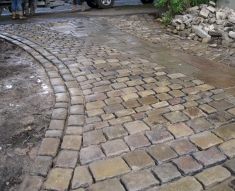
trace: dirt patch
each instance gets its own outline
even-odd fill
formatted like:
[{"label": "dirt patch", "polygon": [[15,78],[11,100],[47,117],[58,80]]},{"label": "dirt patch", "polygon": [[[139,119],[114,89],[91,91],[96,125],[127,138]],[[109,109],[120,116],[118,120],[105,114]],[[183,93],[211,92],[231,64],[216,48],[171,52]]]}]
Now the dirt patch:
[{"label": "dirt patch", "polygon": [[38,148],[47,128],[49,124],[51,114],[54,104],[54,95],[48,79],[43,67],[28,54],[18,47],[0,39],[0,133],[0,191],[18,190],[19,185],[23,179],[25,174],[29,169],[31,164],[36,156]]}]

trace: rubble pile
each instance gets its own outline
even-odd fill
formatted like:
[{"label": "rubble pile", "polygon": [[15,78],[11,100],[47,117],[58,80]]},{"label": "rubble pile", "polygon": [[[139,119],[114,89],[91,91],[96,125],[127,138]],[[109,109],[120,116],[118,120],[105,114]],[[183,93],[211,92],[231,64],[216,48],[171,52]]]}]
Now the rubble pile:
[{"label": "rubble pile", "polygon": [[192,7],[186,10],[183,15],[176,15],[174,19],[172,20],[171,25],[168,26],[167,31],[176,34],[180,35],[182,37],[187,37],[188,39],[192,39],[196,41],[209,42],[216,38],[221,40],[222,45],[231,47],[235,47],[235,10],[228,8],[217,8],[215,2],[210,1],[208,5],[203,4],[199,6]]}]

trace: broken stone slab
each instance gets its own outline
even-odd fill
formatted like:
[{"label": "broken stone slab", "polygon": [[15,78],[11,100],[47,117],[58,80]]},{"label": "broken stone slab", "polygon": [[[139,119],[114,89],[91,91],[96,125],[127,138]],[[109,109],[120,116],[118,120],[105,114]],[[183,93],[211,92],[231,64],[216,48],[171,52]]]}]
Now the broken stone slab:
[{"label": "broken stone slab", "polygon": [[184,23],[187,27],[188,26],[191,24],[192,21],[192,18],[189,19],[184,22]]},{"label": "broken stone slab", "polygon": [[193,20],[192,24],[195,25],[200,25],[198,24],[203,23],[204,19],[205,18],[199,17],[195,17]]},{"label": "broken stone slab", "polygon": [[196,33],[199,37],[203,38],[207,38],[211,39],[211,36],[207,33],[201,28],[198,26],[193,25],[192,28],[192,32]]},{"label": "broken stone slab", "polygon": [[196,35],[195,33],[191,33],[190,35],[189,33],[189,38],[192,39],[194,39]]},{"label": "broken stone slab", "polygon": [[207,8],[210,12],[214,13],[215,12],[215,8],[211,6],[208,6]]},{"label": "broken stone slab", "polygon": [[216,18],[214,17],[210,19],[209,19],[208,23],[211,24],[215,23],[216,22]]},{"label": "broken stone slab", "polygon": [[235,39],[235,32],[234,31],[230,31],[228,35],[230,37],[234,39]]},{"label": "broken stone slab", "polygon": [[235,24],[232,23],[228,21],[224,24],[224,27],[231,27],[235,26]]},{"label": "broken stone slab", "polygon": [[228,17],[228,21],[231,23],[235,24],[235,16],[233,15],[232,15]]},{"label": "broken stone slab", "polygon": [[208,18],[208,16],[210,12],[208,9],[203,7],[200,12],[199,15],[200,16],[204,18]]},{"label": "broken stone slab", "polygon": [[193,7],[192,7],[186,10],[190,13],[193,12],[194,12],[198,10],[199,10],[199,6],[195,6]]},{"label": "broken stone slab", "polygon": [[217,20],[221,20],[223,17],[223,13],[221,12],[216,12],[216,18]]},{"label": "broken stone slab", "polygon": [[216,3],[212,1],[211,2],[210,0],[209,5],[215,7],[216,5]]},{"label": "broken stone slab", "polygon": [[229,32],[234,30],[233,27],[224,27],[224,32]]},{"label": "broken stone slab", "polygon": [[216,20],[216,24],[219,25],[224,25],[225,21],[226,20]]},{"label": "broken stone slab", "polygon": [[214,37],[222,37],[222,33],[219,31],[211,30],[207,33],[210,35]]}]

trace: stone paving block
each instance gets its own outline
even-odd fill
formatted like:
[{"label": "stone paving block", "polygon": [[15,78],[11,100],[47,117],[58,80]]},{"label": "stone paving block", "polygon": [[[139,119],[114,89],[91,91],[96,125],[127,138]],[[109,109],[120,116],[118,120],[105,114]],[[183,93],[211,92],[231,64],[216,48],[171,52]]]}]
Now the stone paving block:
[{"label": "stone paving block", "polygon": [[48,138],[61,138],[63,133],[61,130],[47,130],[45,134],[45,137]]},{"label": "stone paving block", "polygon": [[49,171],[52,166],[52,162],[53,158],[50,156],[37,156],[30,170],[30,174],[42,176],[46,177]]},{"label": "stone paving block", "polygon": [[210,123],[204,118],[195,118],[197,119],[193,119],[187,122],[187,125],[193,129],[194,131],[194,132],[198,133],[202,131],[208,130],[214,127],[213,126],[211,123]]},{"label": "stone paving block", "polygon": [[134,87],[129,87],[127,88],[123,88],[121,91],[125,94],[127,95],[133,93],[137,92],[136,88]]},{"label": "stone paving block", "polygon": [[44,181],[42,177],[38,176],[27,176],[23,181],[20,186],[19,191],[24,191],[28,190],[33,191],[39,191],[42,186],[43,182]]},{"label": "stone paving block", "polygon": [[206,168],[216,164],[221,163],[225,161],[227,159],[225,155],[220,152],[216,147],[213,147],[205,151],[201,151],[193,153],[193,157],[201,164],[205,167],[206,167]]},{"label": "stone paving block", "polygon": [[191,153],[197,151],[197,148],[190,142],[186,139],[181,139],[177,140],[173,142],[171,142],[171,146],[179,155],[183,155]]},{"label": "stone paving block", "polygon": [[60,143],[60,139],[56,138],[44,138],[42,141],[40,148],[38,152],[38,155],[52,156],[55,157],[57,153]]},{"label": "stone paving block", "polygon": [[232,188],[225,183],[222,183],[208,190],[209,191],[234,191]]},{"label": "stone paving block", "polygon": [[107,178],[112,178],[116,176],[119,176],[126,173],[130,171],[130,169],[128,166],[121,157],[114,157],[116,158],[112,158],[96,162],[90,164],[89,167],[92,173],[95,180],[95,181],[99,181],[103,180]]},{"label": "stone paving block", "polygon": [[108,97],[103,93],[95,93],[97,94],[93,94],[85,96],[86,103],[87,102],[101,101],[104,100]]},{"label": "stone paving block", "polygon": [[112,114],[105,114],[101,115],[102,120],[104,121],[112,119],[114,119],[116,117]]},{"label": "stone paving block", "polygon": [[84,118],[85,120],[84,115],[70,115],[68,118],[68,126],[72,126],[77,125],[79,126],[80,124],[80,126],[84,124]]},{"label": "stone paving block", "polygon": [[106,140],[104,135],[102,131],[103,130],[93,130],[95,131],[91,131],[83,133],[83,146],[93,145],[105,142]]},{"label": "stone paving block", "polygon": [[159,86],[161,87],[157,87],[153,89],[156,93],[165,93],[170,91],[170,89],[166,86]]},{"label": "stone paving block", "polygon": [[167,185],[160,188],[154,188],[146,190],[148,191],[176,191],[176,187],[178,191],[202,191],[203,189],[202,185],[193,177],[189,176],[187,176],[185,177],[180,179]]},{"label": "stone paving block", "polygon": [[153,116],[154,114],[154,116],[159,115],[166,113],[168,113],[170,110],[167,108],[157,108],[159,109],[155,109],[148,111],[147,112],[148,117],[149,116]]},{"label": "stone paving block", "polygon": [[223,141],[213,134],[210,132],[206,131],[201,133],[200,133],[190,136],[190,140],[197,146],[201,149],[204,150],[216,145],[217,145],[223,142]]},{"label": "stone paving block", "polygon": [[152,107],[148,105],[146,105],[139,107],[135,108],[135,111],[138,112],[144,112],[152,109]]},{"label": "stone paving block", "polygon": [[110,85],[116,90],[124,88],[128,87],[127,86],[125,83],[122,82],[118,83],[114,83]]},{"label": "stone paving block", "polygon": [[189,175],[194,174],[203,169],[203,166],[194,160],[190,155],[185,155],[187,156],[182,156],[176,159],[173,159],[172,161],[184,175]]},{"label": "stone paving block", "polygon": [[144,105],[153,104],[157,102],[158,102],[158,98],[157,100],[154,96],[146,96],[148,97],[143,97],[137,100],[141,103],[140,104]]},{"label": "stone paving block", "polygon": [[86,112],[88,116],[88,117],[92,117],[104,114],[104,113],[103,109],[92,109],[94,110],[90,110],[86,111]]},{"label": "stone paving block", "polygon": [[68,108],[68,103],[61,102],[57,102],[56,104],[55,102],[54,108]]},{"label": "stone paving block", "polygon": [[146,147],[147,146],[151,145],[148,139],[141,133],[137,133],[126,137],[124,137],[125,142],[126,142],[132,151],[138,148]]},{"label": "stone paving block", "polygon": [[168,92],[171,96],[176,97],[182,97],[186,95],[181,91],[179,90],[173,90]]},{"label": "stone paving block", "polygon": [[153,157],[155,161],[157,161],[158,164],[160,164],[178,156],[168,145],[164,144],[159,144],[152,146],[147,149],[147,152]]},{"label": "stone paving block", "polygon": [[44,188],[47,190],[63,191],[67,191],[69,187],[70,182],[72,177],[73,170],[71,169],[53,168],[49,173],[48,177],[44,184]]},{"label": "stone paving block", "polygon": [[210,188],[215,185],[228,179],[231,175],[231,173],[227,170],[221,166],[217,166],[210,168],[206,169],[200,173],[199,173],[194,177],[200,182],[201,182],[206,189],[209,188]]},{"label": "stone paving block", "polygon": [[86,103],[86,109],[89,110],[97,109],[102,108],[105,106],[106,106],[104,102],[102,101],[96,101],[94,102],[90,102]]},{"label": "stone paving block", "polygon": [[51,78],[50,81],[53,86],[63,86],[64,85],[64,81],[60,78]]},{"label": "stone paving block", "polygon": [[159,177],[158,178],[161,182],[162,183],[170,182],[171,181],[177,179],[181,177],[181,174],[173,164],[169,163],[164,163],[164,164],[154,167],[152,170],[155,176]]},{"label": "stone paving block", "polygon": [[124,102],[124,106],[127,108],[133,108],[138,107],[141,105],[135,100],[131,100]]},{"label": "stone paving block", "polygon": [[126,102],[130,100],[135,100],[139,98],[138,94],[134,93],[130,93],[132,94],[127,94],[120,97]]},{"label": "stone paving block", "polygon": [[69,88],[69,91],[72,96],[77,96],[82,95],[82,91],[78,88]]},{"label": "stone paving block", "polygon": [[57,93],[55,94],[56,102],[56,103],[61,102],[68,102],[69,100],[67,93]]},{"label": "stone paving block", "polygon": [[118,140],[108,141],[107,142],[102,144],[102,148],[104,152],[106,155],[107,156],[111,156],[120,155],[125,152],[129,152],[130,151],[128,146],[126,144],[122,139],[116,139]]},{"label": "stone paving block", "polygon": [[126,109],[122,110],[115,112],[115,114],[118,118],[119,117],[130,115],[135,113],[136,112],[132,109]]},{"label": "stone paving block", "polygon": [[91,174],[89,172],[88,168],[84,166],[78,166],[77,168],[76,166],[74,173],[72,181],[72,189],[75,189],[81,187],[87,187],[94,182],[93,181]]},{"label": "stone paving block", "polygon": [[80,152],[80,163],[83,165],[87,164],[91,162],[100,160],[104,158],[105,158],[105,156],[99,146],[95,145],[91,145],[85,148],[82,148]]},{"label": "stone paving block", "polygon": [[214,87],[208,84],[203,84],[195,87],[197,88],[197,89],[201,91],[206,91],[214,89]]},{"label": "stone paving block", "polygon": [[67,109],[63,108],[56,108],[58,109],[54,109],[52,113],[52,119],[54,119],[65,120],[67,116]]},{"label": "stone paving block", "polygon": [[123,186],[118,179],[114,178],[113,179],[109,179],[104,181],[93,184],[89,187],[89,190],[92,191],[125,191],[124,187]]},{"label": "stone paving block", "polygon": [[101,120],[101,118],[97,116],[93,117],[87,118],[85,118],[85,123],[88,124],[94,125],[94,123],[102,121]]},{"label": "stone paving block", "polygon": [[111,104],[113,105],[109,105],[104,107],[104,111],[107,113],[114,113],[118,111],[124,110],[125,108],[120,104]]},{"label": "stone paving block", "polygon": [[165,101],[161,101],[163,102],[159,102],[152,105],[152,107],[158,109],[156,108],[160,108],[164,107],[169,106],[169,103]]},{"label": "stone paving block", "polygon": [[172,74],[169,74],[168,77],[172,79],[178,78],[182,78],[186,76],[187,75],[185,75],[181,73],[176,73]]},{"label": "stone paving block", "polygon": [[167,101],[171,104],[169,105],[174,105],[181,104],[185,102],[185,100],[181,98],[174,98]]},{"label": "stone paving block", "polygon": [[186,107],[187,108],[194,107],[198,106],[198,103],[194,101],[189,101],[183,104],[185,108]]},{"label": "stone paving block", "polygon": [[55,165],[56,167],[67,168],[75,168],[78,158],[79,153],[78,152],[78,151],[62,150],[61,150],[58,155]]},{"label": "stone paving block", "polygon": [[171,97],[168,93],[160,93],[162,94],[157,94],[156,96],[159,100],[164,101],[172,99],[172,95]]},{"label": "stone paving block", "polygon": [[124,101],[119,97],[113,97],[115,98],[110,98],[105,100],[105,102],[108,106],[109,105],[121,103]]},{"label": "stone paving block", "polygon": [[100,121],[102,122],[97,122],[95,125],[95,129],[101,129],[110,125],[108,123],[107,121]]},{"label": "stone paving block", "polygon": [[152,90],[145,90],[137,93],[142,97],[147,97],[151,95],[154,95],[156,93]]},{"label": "stone paving block", "polygon": [[188,108],[183,111],[186,115],[192,119],[200,117],[205,116],[205,112],[204,114],[199,108],[195,107],[191,107],[189,108]]},{"label": "stone paving block", "polygon": [[170,106],[166,109],[168,109],[173,112],[178,112],[184,110],[185,108],[183,105],[179,104],[178,105]]},{"label": "stone paving block", "polygon": [[103,128],[103,132],[108,139],[108,140],[112,140],[118,138],[124,137],[124,136],[128,135],[127,131],[120,125],[115,126],[107,127]]},{"label": "stone paving block", "polygon": [[229,140],[230,139],[235,138],[235,123],[230,123],[232,124],[228,124],[218,127],[217,129],[213,130],[213,134],[214,133],[225,141]]},{"label": "stone paving block", "polygon": [[234,190],[235,188],[235,179],[233,177],[232,180],[229,180],[229,186],[231,186]]},{"label": "stone paving block", "polygon": [[70,126],[66,128],[66,135],[73,135],[82,134],[83,130],[83,128],[79,126]]},{"label": "stone paving block", "polygon": [[124,125],[123,125],[125,128],[129,133],[130,134],[134,134],[140,132],[145,131],[150,129],[146,124],[141,121],[134,121],[132,122],[124,123]]},{"label": "stone paving block", "polygon": [[221,111],[223,112],[219,112],[209,115],[208,118],[209,122],[213,124],[215,126],[219,126],[225,123],[226,123],[231,120],[234,119],[234,116],[225,111]]},{"label": "stone paving block", "polygon": [[235,115],[235,108],[232,108],[227,111],[233,115]]},{"label": "stone paving block", "polygon": [[185,114],[179,111],[174,111],[176,112],[172,112],[164,114],[163,115],[164,117],[168,119],[171,123],[176,123],[185,121],[189,119]]},{"label": "stone paving block", "polygon": [[111,98],[115,97],[119,97],[123,95],[123,93],[119,90],[112,90],[114,91],[107,92],[107,96]]},{"label": "stone paving block", "polygon": [[83,104],[84,103],[84,99],[83,96],[72,96],[71,99],[71,105]]},{"label": "stone paving block", "polygon": [[70,115],[80,115],[84,114],[84,106],[82,105],[73,105],[71,106],[70,107]]},{"label": "stone paving block", "polygon": [[[66,88],[63,86],[53,86],[54,92],[57,93],[65,93],[66,92]],[[58,74],[58,73],[57,72],[57,74]]]},{"label": "stone paving block", "polygon": [[143,150],[136,150],[124,155],[123,158],[126,162],[131,168],[133,170],[140,170],[144,168],[147,168],[151,166],[154,166],[155,164],[154,160]]},{"label": "stone paving block", "polygon": [[64,129],[65,121],[66,120],[51,120],[50,122],[49,129],[52,130],[63,130]]},{"label": "stone paving block", "polygon": [[82,139],[83,138],[79,135],[66,135],[63,137],[63,141],[61,147],[62,149],[75,150],[80,150]]},{"label": "stone paving block", "polygon": [[152,144],[156,144],[161,143],[174,139],[174,138],[167,130],[163,129],[160,129],[156,128],[151,131],[146,131],[146,135]]},{"label": "stone paving block", "polygon": [[146,169],[145,170],[137,171],[138,172],[133,172],[129,174],[122,176],[121,180],[127,189],[129,191],[135,191],[144,190],[152,186],[158,185],[159,183],[159,182],[153,175],[150,170]]},{"label": "stone paving block", "polygon": [[194,87],[190,87],[188,88],[184,88],[182,91],[185,93],[190,95],[191,94],[196,94],[200,91]]},{"label": "stone paving block", "polygon": [[147,124],[151,129],[158,126],[158,125],[162,124],[166,124],[167,122],[167,120],[161,116],[159,115],[153,115],[155,116],[151,116],[144,119],[144,122],[147,123]]},{"label": "stone paving block", "polygon": [[234,176],[235,174],[235,158],[234,158],[232,159],[231,159],[225,162],[224,165]]},{"label": "stone paving block", "polygon": [[216,100],[216,101],[208,103],[208,105],[212,106],[214,108],[218,111],[221,111],[226,110],[232,107],[231,103],[227,102],[229,101],[223,100]]},{"label": "stone paving block", "polygon": [[232,139],[228,141],[223,143],[219,146],[219,148],[227,157],[232,158],[235,156],[235,139]]},{"label": "stone paving block", "polygon": [[193,131],[184,123],[180,122],[181,123],[178,123],[171,125],[168,126],[168,131],[170,131],[174,136],[176,138],[187,136],[191,135],[192,133],[193,135]]},{"label": "stone paving block", "polygon": [[174,90],[175,89],[182,89],[182,86],[179,84],[172,84],[168,86],[170,88]]},{"label": "stone paving block", "polygon": [[137,80],[127,81],[126,83],[129,87],[133,86],[145,84],[144,83],[142,80],[138,79]]},{"label": "stone paving block", "polygon": [[131,117],[129,116],[125,116],[123,117],[112,119],[108,121],[110,124],[111,125],[117,125],[132,121],[133,121]]}]

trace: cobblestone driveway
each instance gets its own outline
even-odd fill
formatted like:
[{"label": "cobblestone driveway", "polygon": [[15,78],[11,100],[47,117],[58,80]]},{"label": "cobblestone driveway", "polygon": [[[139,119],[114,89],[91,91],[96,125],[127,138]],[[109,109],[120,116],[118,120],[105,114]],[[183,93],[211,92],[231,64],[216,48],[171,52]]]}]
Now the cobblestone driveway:
[{"label": "cobblestone driveway", "polygon": [[[58,22],[48,22],[3,26],[0,30],[0,37],[8,40],[20,46],[29,53],[44,66],[54,90],[56,102],[49,126],[29,175],[21,185],[21,191],[48,190],[60,191],[71,190],[82,191],[86,190],[95,191],[137,191],[141,190],[154,191],[194,191],[207,190],[214,191],[221,190],[232,191],[235,187],[235,126],[234,67],[227,68],[222,57],[226,55],[226,60],[233,65],[233,49],[223,53],[224,49],[217,49],[222,53],[218,56],[205,44],[197,44],[191,40],[179,43],[179,39],[162,34],[154,26],[153,17],[148,15],[135,15],[116,18],[105,18],[66,20]],[[181,50],[191,53],[193,49],[196,55],[222,62],[216,63],[219,68],[224,65],[231,74],[224,73],[227,82],[217,81],[213,84],[203,81],[197,73],[207,70],[201,66],[196,66],[183,61],[185,54],[167,48],[168,45],[178,50],[180,44]]]}]

